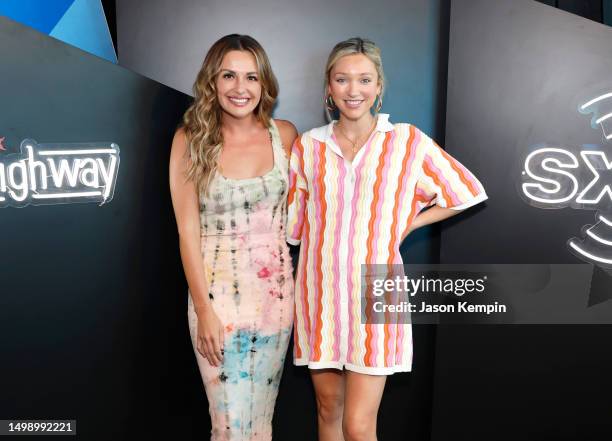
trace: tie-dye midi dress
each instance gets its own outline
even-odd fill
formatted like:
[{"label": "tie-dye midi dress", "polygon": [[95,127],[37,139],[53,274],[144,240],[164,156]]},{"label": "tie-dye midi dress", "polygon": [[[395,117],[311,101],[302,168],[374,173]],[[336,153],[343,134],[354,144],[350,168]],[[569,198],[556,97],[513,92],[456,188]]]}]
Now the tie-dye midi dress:
[{"label": "tie-dye midi dress", "polygon": [[271,422],[294,317],[292,266],[285,238],[287,179],[288,164],[277,127],[272,120],[270,130],[275,166],[263,176],[238,180],[226,178],[219,173],[214,176],[208,196],[200,195],[201,247],[212,306],[224,326],[224,358],[220,367],[214,367],[196,350],[197,319],[190,294],[188,302],[189,327],[195,353],[209,403],[213,441],[258,441],[271,440]]}]

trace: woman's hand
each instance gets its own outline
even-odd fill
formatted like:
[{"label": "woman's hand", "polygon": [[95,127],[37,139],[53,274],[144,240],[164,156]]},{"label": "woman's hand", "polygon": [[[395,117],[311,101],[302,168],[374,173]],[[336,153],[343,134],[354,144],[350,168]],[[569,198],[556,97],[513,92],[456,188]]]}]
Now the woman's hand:
[{"label": "woman's hand", "polygon": [[223,357],[223,352],[224,330],[223,325],[211,306],[197,307],[195,308],[198,319],[197,326],[197,349],[200,354],[208,360],[211,365],[217,367],[222,363]]},{"label": "woman's hand", "polygon": [[435,206],[434,206],[425,210],[416,216],[405,232],[401,240],[402,241],[412,232],[421,227],[435,223],[453,216],[461,212],[463,210],[457,210]]}]

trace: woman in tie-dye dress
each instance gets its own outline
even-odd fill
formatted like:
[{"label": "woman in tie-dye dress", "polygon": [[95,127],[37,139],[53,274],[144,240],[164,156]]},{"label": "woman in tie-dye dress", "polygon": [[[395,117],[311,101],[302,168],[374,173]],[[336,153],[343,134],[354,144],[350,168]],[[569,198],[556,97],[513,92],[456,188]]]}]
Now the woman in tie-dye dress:
[{"label": "woman in tie-dye dress", "polygon": [[209,50],[194,85],[195,99],[173,141],[170,165],[170,186],[179,231],[181,256],[189,288],[188,305],[189,329],[209,404],[213,441],[271,441],[271,421],[293,321],[293,286],[291,261],[285,239],[288,151],[296,135],[295,129],[290,122],[270,119],[270,115],[278,90],[267,56],[259,44],[251,37],[234,34],[221,38]]},{"label": "woman in tie-dye dress", "polygon": [[412,124],[389,122],[389,115],[379,114],[385,84],[380,51],[372,41],[354,38],[337,44],[329,56],[325,75],[325,101],[329,110],[339,115],[338,120],[302,134],[295,143],[291,153],[288,231],[288,242],[301,246],[296,278],[296,316],[294,342],[294,363],[309,366],[317,398],[320,441],[376,441],[376,418],[387,375],[412,370],[412,329],[408,320],[362,321],[361,277],[363,264],[392,266],[402,264],[399,248],[403,239],[416,228],[443,220],[487,198],[482,185],[467,169]]}]

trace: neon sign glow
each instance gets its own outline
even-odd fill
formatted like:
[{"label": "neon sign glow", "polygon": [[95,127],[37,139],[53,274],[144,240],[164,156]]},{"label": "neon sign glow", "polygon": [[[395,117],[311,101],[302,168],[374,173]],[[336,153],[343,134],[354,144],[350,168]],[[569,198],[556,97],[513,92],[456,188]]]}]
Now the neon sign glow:
[{"label": "neon sign glow", "polygon": [[609,161],[605,152],[594,150],[582,150],[579,155],[589,172],[590,180],[580,192],[580,185],[576,175],[581,176],[585,175],[584,171],[579,171],[580,163],[576,155],[566,149],[551,147],[544,147],[536,150],[529,154],[525,160],[523,174],[528,181],[522,184],[523,193],[533,205],[547,207],[554,206],[561,207],[571,205],[581,209],[583,205],[596,205],[601,203],[603,198],[606,194],[612,203],[612,161]]},{"label": "neon sign glow", "polygon": [[28,205],[56,204],[82,202],[108,203],[113,198],[119,163],[119,146],[113,143],[107,144],[96,143],[78,144],[38,144],[34,141],[27,139],[21,142],[20,153],[0,155],[0,207],[12,206],[21,207]]},{"label": "neon sign glow", "polygon": [[606,268],[612,268],[612,217],[607,217],[599,212],[596,217],[598,221],[594,226],[586,225],[583,229],[587,237],[583,240],[572,238],[568,240],[567,244],[571,251],[578,257],[582,259]]},{"label": "neon sign glow", "polygon": [[612,140],[612,128],[607,127],[604,122],[608,121],[612,124],[612,112],[607,113],[605,109],[606,105],[610,107],[610,103],[612,103],[612,92],[601,95],[588,101],[580,106],[579,111],[584,114],[593,113],[593,116],[591,121],[591,125],[594,129],[598,125],[600,125],[602,129],[605,140]]},{"label": "neon sign glow", "polygon": [[[581,259],[607,269],[612,269],[612,151],[608,151],[602,146],[582,146],[580,152],[559,146],[545,146],[539,145],[526,156],[522,174],[521,194],[528,204],[541,208],[559,208],[570,207],[578,209],[594,209],[599,210],[596,215],[597,222],[593,225],[586,225],[582,228],[584,239],[572,238],[567,241],[568,248],[576,256]],[[601,94],[579,106],[578,111],[582,114],[592,114],[591,127],[595,129],[602,127],[604,144],[612,140],[612,92]]]}]

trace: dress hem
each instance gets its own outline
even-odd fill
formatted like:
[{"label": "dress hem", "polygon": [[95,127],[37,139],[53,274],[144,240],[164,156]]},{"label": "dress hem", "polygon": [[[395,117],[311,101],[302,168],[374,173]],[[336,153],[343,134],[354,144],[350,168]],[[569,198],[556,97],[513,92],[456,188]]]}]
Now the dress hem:
[{"label": "dress hem", "polygon": [[290,244],[291,245],[296,246],[300,245],[301,240],[288,237],[286,238],[286,242]]},{"label": "dress hem", "polygon": [[454,206],[449,206],[448,208],[458,211],[461,211],[471,207],[484,201],[488,199],[488,196],[484,191],[476,196],[472,199],[462,204]]},{"label": "dress hem", "polygon": [[363,374],[372,375],[391,375],[395,373],[406,372],[412,372],[411,366],[398,365],[391,367],[376,367],[360,366],[348,363],[330,361],[316,362],[310,362],[307,360],[294,360],[294,365],[299,366],[306,366],[310,369],[335,369],[342,370],[344,369]]}]

